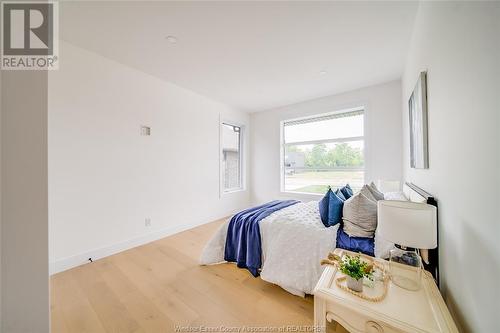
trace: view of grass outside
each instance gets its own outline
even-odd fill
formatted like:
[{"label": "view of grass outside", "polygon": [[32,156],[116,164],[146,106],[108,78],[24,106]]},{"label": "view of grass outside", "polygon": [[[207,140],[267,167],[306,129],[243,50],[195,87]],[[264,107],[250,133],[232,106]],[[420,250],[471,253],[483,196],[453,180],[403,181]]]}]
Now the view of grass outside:
[{"label": "view of grass outside", "polygon": [[296,172],[292,174],[285,174],[285,190],[287,191],[324,194],[327,190],[329,185],[333,189],[344,186],[347,182],[355,191],[360,189],[364,183],[364,171],[310,171]]},{"label": "view of grass outside", "polygon": [[344,186],[348,183],[355,191],[360,189],[364,183],[364,168],[363,145],[363,141],[355,141],[353,142],[331,143],[323,143],[308,145],[288,145],[285,150],[285,191],[322,194],[326,192],[329,186],[333,189]]}]

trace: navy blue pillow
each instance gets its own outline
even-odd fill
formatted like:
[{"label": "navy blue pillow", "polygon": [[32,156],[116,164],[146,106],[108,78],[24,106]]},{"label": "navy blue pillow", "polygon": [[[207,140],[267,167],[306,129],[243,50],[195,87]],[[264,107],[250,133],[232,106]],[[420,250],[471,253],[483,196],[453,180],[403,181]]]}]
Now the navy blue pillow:
[{"label": "navy blue pillow", "polygon": [[328,223],[327,227],[333,226],[341,222],[342,220],[342,216],[344,200],[338,196],[333,192],[332,193],[331,191],[329,200],[328,219]]},{"label": "navy blue pillow", "polygon": [[325,226],[328,226],[329,205],[330,197],[330,193],[333,193],[331,189],[329,189],[326,193],[324,197],[319,201],[319,211],[321,218],[322,221]]},{"label": "navy blue pillow", "polygon": [[348,183],[347,183],[345,187],[346,187],[347,190],[350,194],[350,196],[354,196],[352,195],[354,194],[352,189]]},{"label": "navy blue pillow", "polygon": [[346,199],[349,199],[352,195],[353,197],[353,191],[349,184],[346,184],[346,186],[342,187],[340,190]]},{"label": "navy blue pillow", "polygon": [[340,190],[341,189],[337,189],[334,193],[341,199],[344,201],[347,200],[343,194]]}]

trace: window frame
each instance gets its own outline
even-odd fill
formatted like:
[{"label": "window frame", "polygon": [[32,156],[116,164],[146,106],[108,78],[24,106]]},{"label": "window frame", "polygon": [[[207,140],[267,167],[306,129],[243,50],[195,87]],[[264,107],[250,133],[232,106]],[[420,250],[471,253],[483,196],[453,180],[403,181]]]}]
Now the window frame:
[{"label": "window frame", "polygon": [[[231,120],[222,119],[219,123],[219,187],[220,197],[229,194],[244,191],[246,190],[245,178],[245,170],[246,172],[245,164],[244,139],[246,131],[245,130],[245,125]],[[225,188],[225,177],[223,143],[223,127],[224,125],[236,127],[240,128],[239,145],[239,187],[232,188],[228,189]]]},{"label": "window frame", "polygon": [[[291,191],[285,189],[285,148],[289,145],[311,144],[328,143],[339,143],[363,140],[364,167],[363,168],[364,181],[366,181],[367,166],[368,162],[367,146],[367,107],[362,105],[352,107],[324,113],[314,114],[306,116],[281,120],[280,123],[280,193],[284,195],[295,195],[321,198],[324,194],[305,192]],[[357,112],[355,111],[363,111],[363,136],[347,137],[332,139],[316,140],[304,141],[289,143],[285,143],[285,123],[295,121],[310,119],[345,113]]]}]

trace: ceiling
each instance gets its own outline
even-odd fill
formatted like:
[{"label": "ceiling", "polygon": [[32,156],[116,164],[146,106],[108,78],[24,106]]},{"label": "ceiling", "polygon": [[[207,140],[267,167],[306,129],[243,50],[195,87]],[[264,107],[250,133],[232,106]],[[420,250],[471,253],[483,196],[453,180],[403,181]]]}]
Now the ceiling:
[{"label": "ceiling", "polygon": [[[119,1],[103,2],[84,1],[80,2],[60,2],[60,36],[64,40],[213,99],[248,112],[265,110],[314,98],[351,90],[396,79],[401,76],[418,3],[405,1],[395,2],[215,2],[139,2]],[[170,43],[166,36],[176,36],[177,43]]]}]

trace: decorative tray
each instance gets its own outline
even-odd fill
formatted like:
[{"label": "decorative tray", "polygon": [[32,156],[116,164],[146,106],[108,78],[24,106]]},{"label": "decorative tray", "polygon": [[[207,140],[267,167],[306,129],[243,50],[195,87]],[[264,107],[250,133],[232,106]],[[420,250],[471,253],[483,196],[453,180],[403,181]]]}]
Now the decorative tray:
[{"label": "decorative tray", "polygon": [[342,258],[335,254],[329,252],[328,259],[321,260],[321,264],[333,265],[337,267],[340,277],[335,277],[335,283],[338,288],[344,291],[368,301],[375,302],[381,302],[386,296],[388,288],[389,278],[384,272],[384,268],[371,258],[366,256],[362,256],[363,259],[373,265],[373,270],[377,273],[373,280],[374,281],[364,278],[363,289],[360,293],[347,287],[347,276],[339,271],[339,263],[341,262]]}]

